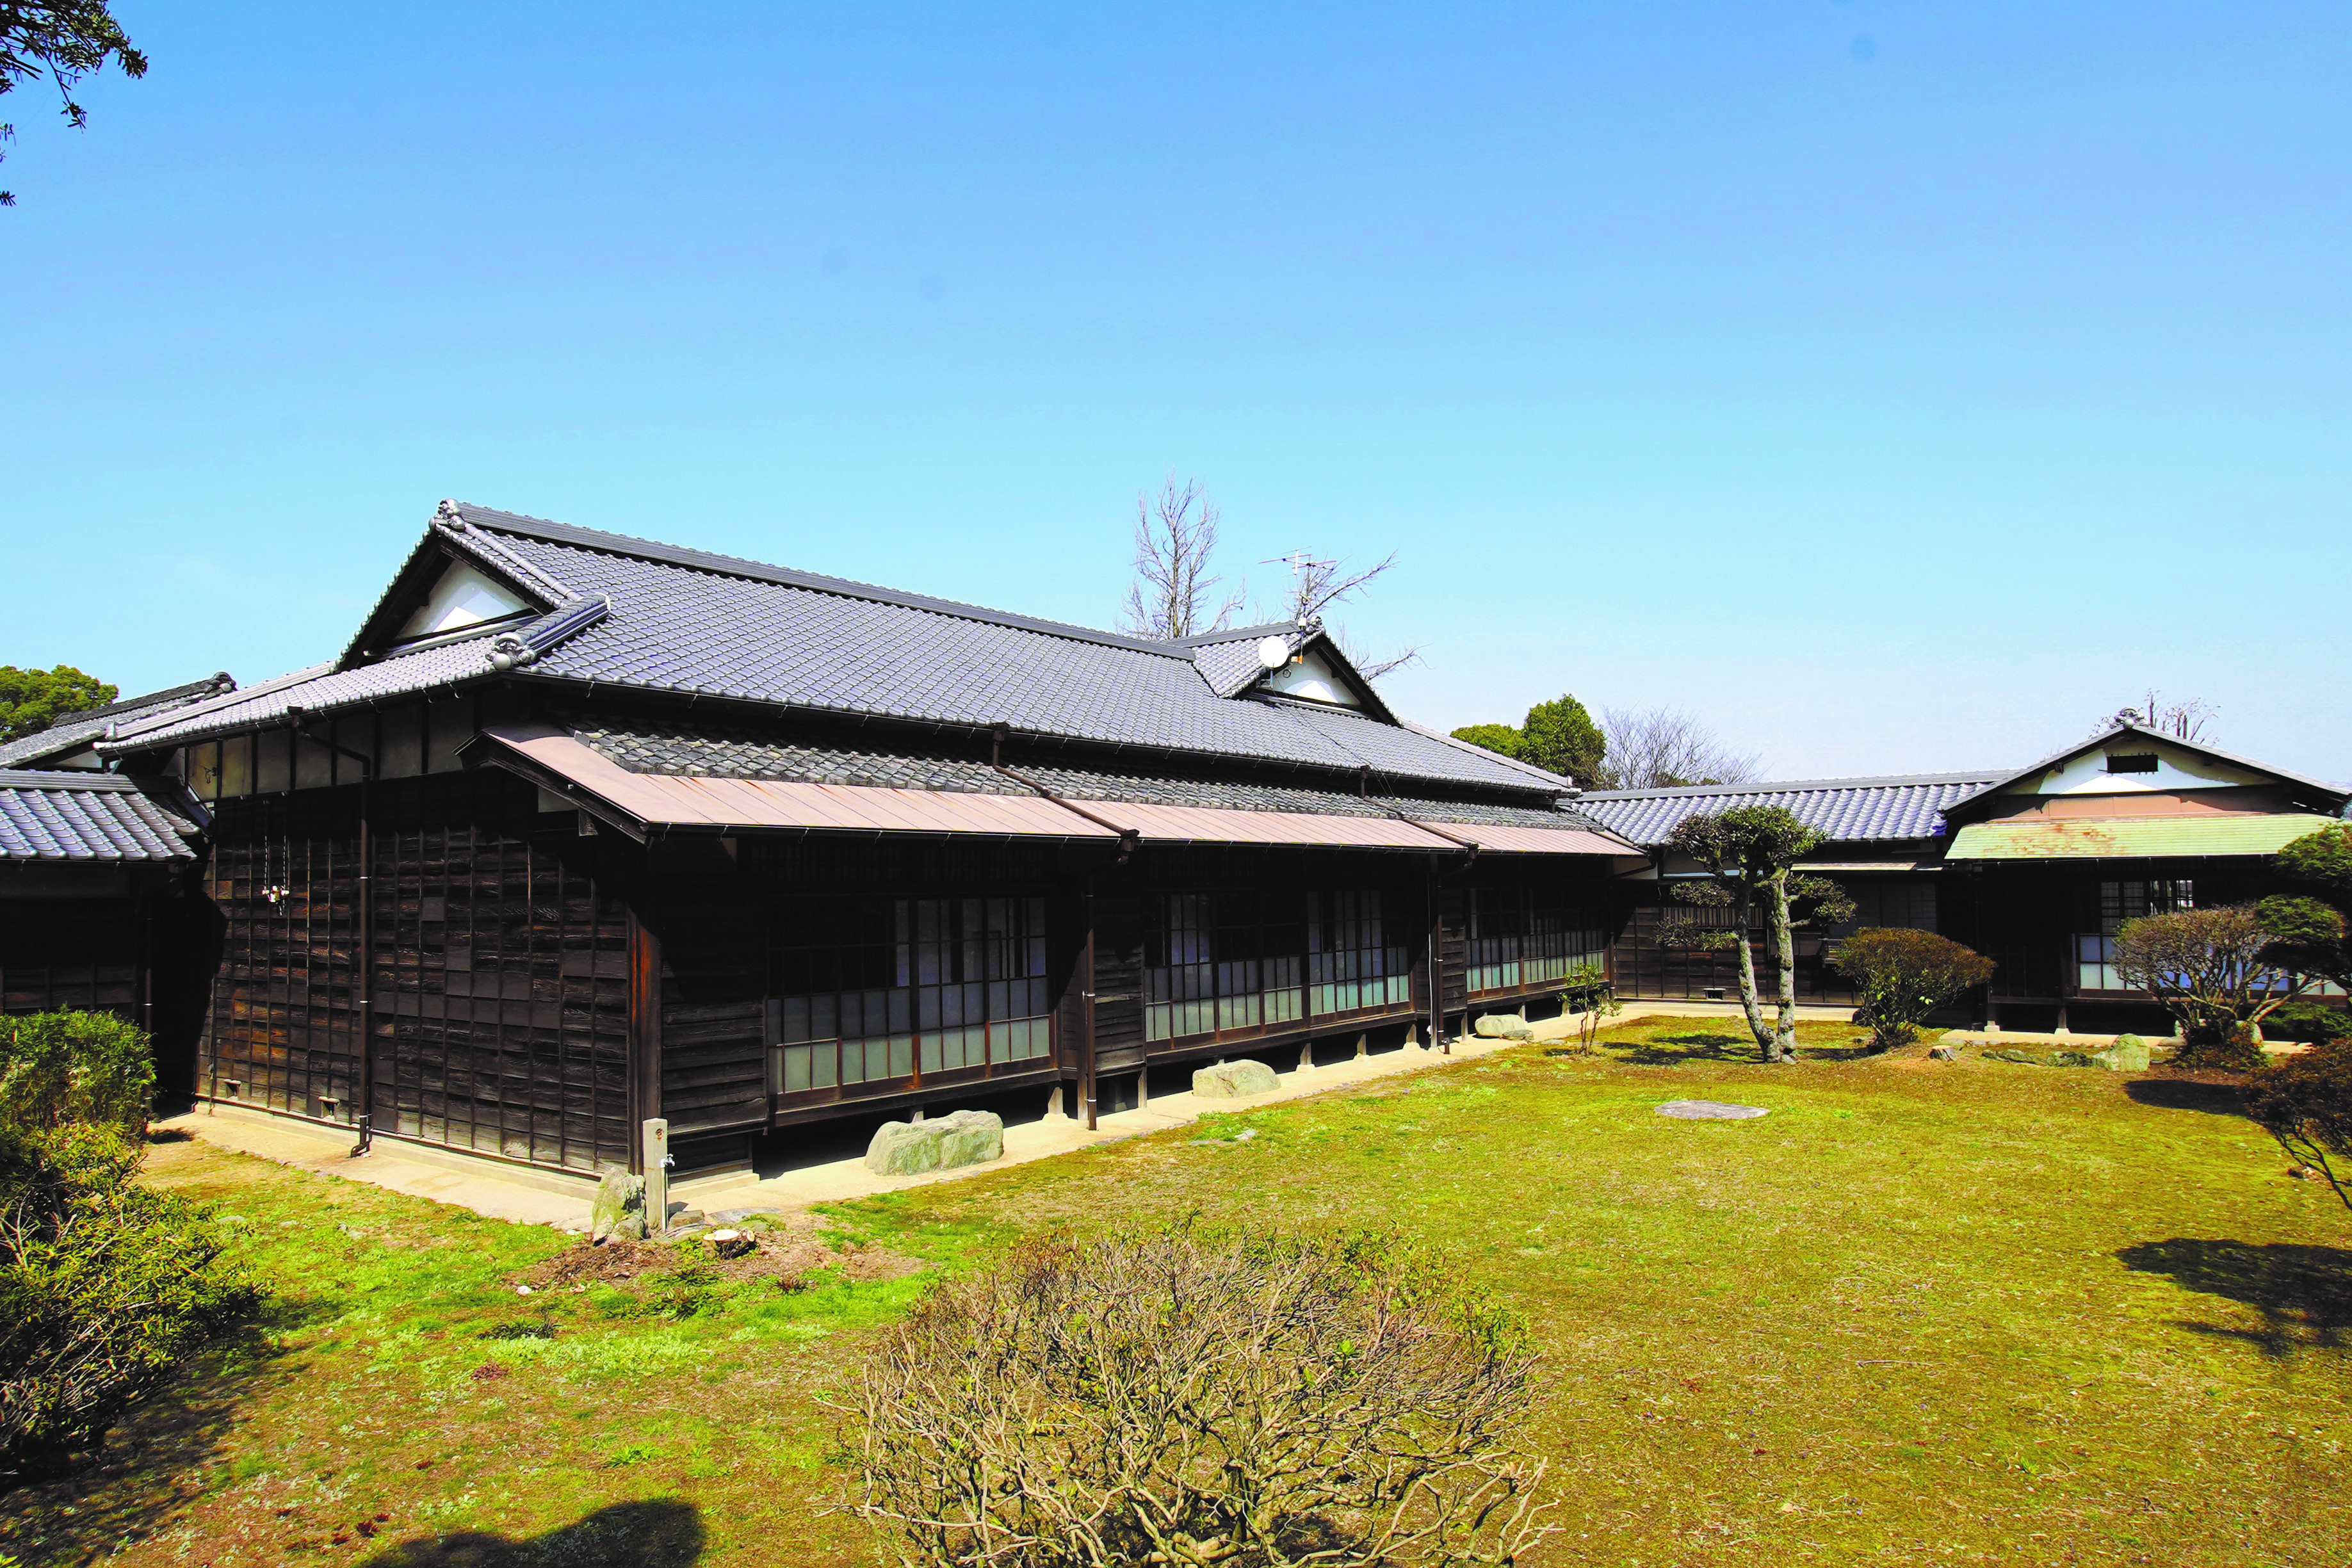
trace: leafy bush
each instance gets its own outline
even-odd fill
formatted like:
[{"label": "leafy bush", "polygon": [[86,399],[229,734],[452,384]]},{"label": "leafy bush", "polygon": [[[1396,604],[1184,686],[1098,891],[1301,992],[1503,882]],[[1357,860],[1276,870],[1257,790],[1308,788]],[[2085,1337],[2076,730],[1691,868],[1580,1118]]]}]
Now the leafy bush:
[{"label": "leafy bush", "polygon": [[1993,961],[1963,945],[1930,932],[1904,928],[1864,928],[1843,939],[1832,963],[1855,985],[1860,1003],[1854,1019],[1873,1029],[1871,1050],[1882,1051],[1906,1045],[1917,1037],[1919,1025],[1937,1009],[1973,988],[1988,981],[1996,968]]},{"label": "leafy bush", "polygon": [[0,1125],[23,1130],[52,1129],[77,1124],[110,1127],[135,1143],[144,1134],[153,1098],[155,1073],[151,1042],[143,1030],[110,1014],[68,1010],[0,1018]]},{"label": "leafy bush", "polygon": [[138,1152],[105,1129],[79,1126],[38,1134],[0,1129],[0,1466],[40,1468],[96,1446],[121,1412],[169,1373],[181,1358],[250,1307],[257,1294],[239,1270],[222,1259],[223,1239],[205,1207],[137,1185]]},{"label": "leafy bush", "polygon": [[1624,1009],[1601,965],[1588,961],[1573,966],[1565,978],[1569,995],[1580,997],[1584,1009],[1577,1017],[1576,1032],[1579,1054],[1591,1055],[1595,1051],[1599,1034],[1607,1028],[1610,1020],[1622,1014]]},{"label": "leafy bush", "polygon": [[1503,1431],[1525,1406],[1532,1358],[1516,1324],[1486,1303],[1452,1297],[1436,1271],[1380,1238],[1271,1239],[1179,1228],[1152,1236],[1035,1242],[993,1272],[941,1289],[919,1304],[868,1360],[853,1408],[864,1515],[896,1536],[899,1562],[930,1567],[1097,1568],[1128,1563],[1249,1568],[1311,1563],[1330,1567],[1507,1562],[1547,1532],[1536,1498],[1543,1471],[1505,1447]]},{"label": "leafy bush", "polygon": [[2339,1041],[2301,1054],[2249,1076],[2245,1094],[2248,1113],[2276,1138],[2290,1157],[2320,1172],[2348,1207],[2352,1207],[2352,1194],[2346,1187],[2352,1179],[2352,1042]]},{"label": "leafy bush", "polygon": [[2311,1001],[2300,1001],[2284,1006],[2263,1021],[2263,1030],[2267,1039],[2326,1044],[2352,1039],[2352,1017],[2343,1009]]}]

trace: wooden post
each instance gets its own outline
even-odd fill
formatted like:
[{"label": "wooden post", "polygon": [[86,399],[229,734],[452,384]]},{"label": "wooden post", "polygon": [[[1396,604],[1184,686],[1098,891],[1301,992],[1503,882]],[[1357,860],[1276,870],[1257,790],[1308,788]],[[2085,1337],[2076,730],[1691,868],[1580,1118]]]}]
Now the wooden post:
[{"label": "wooden post", "polygon": [[1082,961],[1083,1049],[1081,1094],[1083,1100],[1085,1125],[1088,1131],[1097,1130],[1097,1031],[1096,1012],[1096,925],[1092,890],[1085,895],[1086,934]]},{"label": "wooden post", "polygon": [[1138,1109],[1148,1108],[1150,1102],[1149,1077],[1149,1063],[1139,1066],[1138,1089]]},{"label": "wooden post", "polygon": [[[642,1127],[651,1125],[664,1114],[661,1101],[661,958],[659,939],[637,917],[633,900],[628,926],[628,1011],[631,1051],[629,1089],[634,1115]],[[633,1169],[651,1180],[653,1165],[640,1137],[633,1155]]]},{"label": "wooden post", "polygon": [[646,1224],[649,1235],[660,1235],[667,1228],[667,1170],[671,1158],[668,1147],[668,1125],[666,1119],[655,1117],[642,1123],[642,1138],[644,1152]]}]

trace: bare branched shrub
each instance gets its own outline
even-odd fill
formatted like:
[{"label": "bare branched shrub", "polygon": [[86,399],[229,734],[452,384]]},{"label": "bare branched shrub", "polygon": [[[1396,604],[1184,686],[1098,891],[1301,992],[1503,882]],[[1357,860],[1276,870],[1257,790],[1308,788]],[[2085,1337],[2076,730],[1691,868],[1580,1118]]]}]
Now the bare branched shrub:
[{"label": "bare branched shrub", "polygon": [[1507,1446],[1504,1432],[1526,1407],[1532,1357],[1518,1329],[1496,1308],[1448,1293],[1435,1272],[1380,1238],[1268,1239],[1181,1228],[1144,1237],[1034,1243],[996,1271],[941,1289],[917,1308],[868,1362],[852,1412],[864,1514],[890,1534],[899,1562],[926,1568],[1100,1568],[1157,1563],[1178,1568],[1328,1568],[1511,1563],[1549,1531],[1538,1497],[1543,1469]]},{"label": "bare branched shrub", "polygon": [[2265,1065],[2254,1029],[2267,1014],[2293,1000],[2307,986],[2308,977],[2283,971],[2273,959],[2273,932],[2253,904],[2179,910],[2125,921],[2116,939],[2115,965],[2127,985],[2146,992],[2171,1010],[2183,1042],[2173,1061],[2181,1066],[2251,1071]]}]

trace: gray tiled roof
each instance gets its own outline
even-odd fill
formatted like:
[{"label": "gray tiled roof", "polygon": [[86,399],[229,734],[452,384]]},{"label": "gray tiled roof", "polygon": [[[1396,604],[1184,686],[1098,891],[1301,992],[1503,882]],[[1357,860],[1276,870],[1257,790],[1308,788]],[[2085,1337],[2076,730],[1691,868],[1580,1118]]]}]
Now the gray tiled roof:
[{"label": "gray tiled roof", "polygon": [[114,702],[103,706],[64,716],[45,729],[0,744],[0,768],[29,768],[86,747],[102,736],[109,726],[144,718],[186,706],[235,687],[235,681],[225,671],[213,677]]},{"label": "gray tiled roof", "polygon": [[[610,612],[536,657],[530,676],[652,694],[716,697],[802,711],[960,727],[1010,726],[1014,732],[1112,747],[1351,773],[1362,768],[1444,792],[1466,788],[1556,796],[1571,787],[1549,775],[1361,714],[1255,696],[1219,698],[1187,645],[1158,643],[468,507],[453,507],[435,525],[435,538],[549,599],[609,600]],[[318,711],[488,674],[487,636],[316,675],[252,704],[222,705],[142,730],[140,746],[173,744],[276,720],[293,701]]]},{"label": "gray tiled roof", "polygon": [[1677,824],[1690,815],[1756,805],[1780,806],[1836,841],[1923,841],[1943,832],[1942,810],[2003,776],[2000,769],[1969,772],[1693,787],[1634,791],[1591,792],[1577,798],[1576,808],[1624,837],[1646,846],[1663,845]]},{"label": "gray tiled roof", "polygon": [[[569,722],[576,738],[633,772],[1028,796],[1029,790],[987,764],[983,750],[950,745],[898,747],[811,727],[761,729],[718,724],[636,719],[626,724],[576,715]],[[1574,811],[1497,800],[1472,801],[1388,795],[1369,798],[1234,770],[1108,768],[1074,765],[1067,754],[1014,748],[1004,753],[1003,764],[1065,798],[1379,818],[1393,810],[1414,818],[1448,822],[1574,829],[1595,826]]]},{"label": "gray tiled roof", "polygon": [[70,770],[0,770],[0,861],[82,862],[187,861],[194,858],[186,840],[198,831],[194,823],[156,802],[131,779],[118,775]]},{"label": "gray tiled roof", "polygon": [[1202,676],[1219,697],[1234,697],[1248,688],[1267,672],[1257,652],[1259,643],[1267,637],[1280,636],[1287,645],[1295,645],[1298,629],[1287,623],[1276,623],[1219,633],[1220,641],[1185,640]]}]

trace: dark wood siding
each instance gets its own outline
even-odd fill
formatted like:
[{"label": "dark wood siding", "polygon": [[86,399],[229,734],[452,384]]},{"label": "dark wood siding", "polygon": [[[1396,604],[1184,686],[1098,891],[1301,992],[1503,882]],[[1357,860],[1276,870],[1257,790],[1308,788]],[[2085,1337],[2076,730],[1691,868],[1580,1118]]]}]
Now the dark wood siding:
[{"label": "dark wood siding", "polygon": [[357,942],[361,786],[221,801],[210,893],[225,916],[223,947],[200,1052],[200,1090],[281,1111],[347,1123],[359,1113],[362,1070],[373,1072],[365,1104],[378,1130],[537,1164],[584,1169],[628,1159],[626,923],[617,869],[596,840],[575,837],[569,816],[541,819],[530,788],[499,773],[400,779],[373,786],[371,1016],[361,1030]]},{"label": "dark wood siding", "polygon": [[739,874],[735,862],[717,843],[705,843],[698,862],[680,867],[659,881],[662,945],[660,1104],[674,1143],[708,1134],[764,1126],[768,1119],[767,1047],[768,900],[753,880]]},{"label": "dark wood siding", "polygon": [[356,977],[359,897],[359,798],[351,789],[223,801],[215,816],[207,894],[223,916],[222,944],[199,1051],[199,1092],[336,1122],[354,1122],[362,1112],[363,1033]]},{"label": "dark wood siding", "polygon": [[1098,895],[1095,902],[1096,932],[1095,1017],[1097,1071],[1139,1063],[1144,1051],[1143,979],[1143,936],[1140,900],[1131,893]]},{"label": "dark wood siding", "polygon": [[0,883],[0,1013],[17,1014],[68,1009],[111,1012],[136,1023],[142,1019],[142,907],[131,898],[7,898],[10,888]]}]

